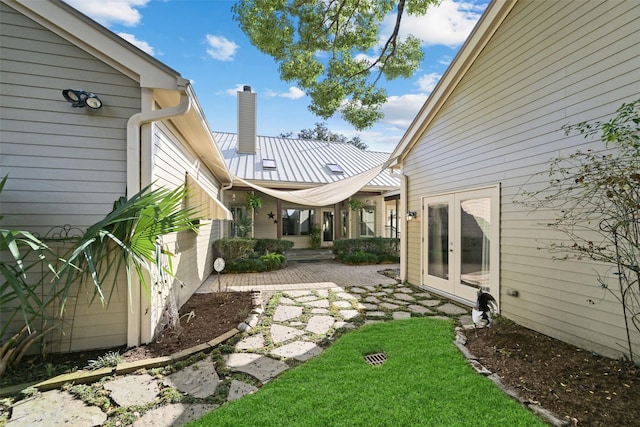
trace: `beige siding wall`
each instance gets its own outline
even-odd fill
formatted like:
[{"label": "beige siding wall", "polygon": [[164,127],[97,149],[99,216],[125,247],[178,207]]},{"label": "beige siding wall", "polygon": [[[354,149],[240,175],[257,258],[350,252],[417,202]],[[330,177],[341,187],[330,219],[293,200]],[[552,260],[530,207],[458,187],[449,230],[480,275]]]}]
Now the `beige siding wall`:
[{"label": "beige siding wall", "polygon": [[[254,237],[258,238],[277,239],[278,232],[278,228],[281,227],[281,222],[275,223],[273,222],[280,217],[277,207],[277,201],[275,198],[262,194],[261,195],[263,202],[262,208],[258,208],[254,215],[253,223],[254,227]],[[270,218],[269,216],[270,212],[274,214],[275,218]],[[251,216],[251,211],[249,208],[246,213]],[[283,239],[290,240],[288,236],[283,236]],[[296,242],[295,246],[300,247]]]},{"label": "beige siding wall", "polygon": [[[2,196],[2,209],[5,216],[4,225],[9,227],[18,226],[43,234],[52,226],[70,224],[79,227],[85,227],[96,222],[111,210],[113,201],[124,194],[125,184],[126,153],[125,144],[127,118],[140,109],[140,94],[135,82],[8,7],[0,3],[0,35],[2,39],[0,50],[1,119],[0,134],[1,151],[0,164],[2,175],[8,174],[9,178]],[[79,88],[97,93],[105,105],[99,110],[94,111],[87,108],[73,108],[62,96],[62,89]]]},{"label": "beige siding wall", "polygon": [[[113,202],[125,193],[126,173],[126,119],[140,109],[140,90],[135,82],[0,2],[0,175],[9,177],[1,198],[3,227],[29,230],[43,236],[53,227],[68,224],[83,230],[101,219],[112,209]],[[68,329],[64,332],[79,340],[70,348],[67,340],[53,345],[62,350],[112,346],[126,343],[126,298],[116,298],[106,311],[97,302],[87,309],[88,300],[82,298],[67,307],[78,313],[73,332]],[[62,97],[62,90],[67,88],[88,90],[98,94],[104,105],[100,110],[93,111],[86,108],[74,108]]]},{"label": "beige siding wall", "polygon": [[[109,304],[102,304],[94,292],[93,284],[83,285],[76,285],[71,288],[65,307],[61,330],[53,330],[47,337],[47,342],[52,352],[70,352],[88,349],[109,348],[124,345],[127,341],[127,333],[126,324],[122,321],[127,319],[127,281],[125,271],[119,273],[118,286],[113,290],[113,276],[108,277],[105,281],[102,290]],[[59,306],[53,308],[59,309]]]},{"label": "beige siding wall", "polygon": [[[536,224],[553,219],[551,213],[531,215],[513,201],[521,188],[530,189],[539,187],[544,179],[531,176],[544,170],[549,159],[591,146],[582,137],[565,137],[561,128],[564,124],[608,118],[624,102],[640,97],[640,45],[637,32],[640,19],[640,4],[636,2],[610,1],[604,2],[544,2],[525,0],[519,1],[407,158],[403,169],[408,178],[408,209],[421,212],[422,197],[433,194],[501,184],[501,313],[507,317],[544,333],[610,356],[619,356],[625,341],[620,306],[600,289],[593,273],[595,266],[585,262],[554,262],[546,251],[536,249],[545,240],[559,237]],[[407,222],[408,281],[415,284],[421,284],[421,221]],[[517,289],[521,294],[518,298],[505,295],[506,289]],[[602,302],[590,306],[588,299]]]},{"label": "beige siding wall", "polygon": [[[177,301],[178,307],[182,306],[209,275],[213,270],[213,262],[212,243],[220,237],[222,221],[204,221],[198,233],[189,231],[164,237],[164,242],[168,248],[175,256],[173,263],[174,270],[177,279],[172,284]],[[168,188],[175,188],[184,183],[186,172],[195,179],[211,194],[218,197],[220,185],[211,172],[207,170],[196,155],[174,129],[169,125],[158,123],[153,126],[153,141],[154,163],[152,180],[159,186],[164,186]]]}]

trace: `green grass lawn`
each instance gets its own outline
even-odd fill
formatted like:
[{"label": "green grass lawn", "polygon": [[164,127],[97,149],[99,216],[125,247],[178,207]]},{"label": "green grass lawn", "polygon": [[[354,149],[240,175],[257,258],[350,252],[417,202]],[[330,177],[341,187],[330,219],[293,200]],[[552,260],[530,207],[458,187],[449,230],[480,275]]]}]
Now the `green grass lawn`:
[{"label": "green grass lawn", "polygon": [[[453,324],[448,321],[425,318],[408,319],[368,325],[342,336],[321,355],[293,369],[287,371],[254,394],[224,405],[189,426],[456,426],[542,426],[546,425],[526,409],[506,395],[488,379],[476,373],[453,344]],[[387,361],[379,366],[370,366],[364,359],[364,355],[382,351],[386,353]]]}]

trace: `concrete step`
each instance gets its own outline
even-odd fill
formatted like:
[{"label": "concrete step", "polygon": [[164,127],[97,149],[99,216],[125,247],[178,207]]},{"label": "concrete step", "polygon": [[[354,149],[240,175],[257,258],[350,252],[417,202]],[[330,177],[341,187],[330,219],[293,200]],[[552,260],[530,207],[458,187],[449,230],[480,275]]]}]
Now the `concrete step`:
[{"label": "concrete step", "polygon": [[333,252],[329,249],[321,249],[317,250],[309,249],[293,249],[286,252],[287,261],[309,262],[313,261],[332,260],[334,259]]}]

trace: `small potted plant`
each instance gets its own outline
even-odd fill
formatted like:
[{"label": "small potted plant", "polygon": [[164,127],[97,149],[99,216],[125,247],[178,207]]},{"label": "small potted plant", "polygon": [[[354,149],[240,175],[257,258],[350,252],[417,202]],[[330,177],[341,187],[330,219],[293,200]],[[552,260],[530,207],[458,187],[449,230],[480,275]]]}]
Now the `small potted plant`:
[{"label": "small potted plant", "polygon": [[246,201],[247,208],[253,209],[254,211],[262,207],[262,198],[254,193],[255,192],[251,192],[246,194],[247,203]]},{"label": "small potted plant", "polygon": [[358,211],[362,209],[365,205],[361,200],[351,199],[349,202],[350,209],[353,211]]}]

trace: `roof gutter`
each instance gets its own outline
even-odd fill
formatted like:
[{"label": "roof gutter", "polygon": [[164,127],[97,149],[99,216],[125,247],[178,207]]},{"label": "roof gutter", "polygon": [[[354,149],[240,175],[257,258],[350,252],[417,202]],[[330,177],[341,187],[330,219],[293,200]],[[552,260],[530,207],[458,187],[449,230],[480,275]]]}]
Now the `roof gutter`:
[{"label": "roof gutter", "polygon": [[[141,129],[142,125],[183,115],[191,109],[192,101],[187,90],[189,82],[179,76],[177,88],[180,93],[180,101],[176,106],[155,110],[139,112],[130,117],[127,123],[127,200],[141,191],[141,164],[142,152]],[[138,283],[137,292],[132,292],[128,302],[130,319],[127,323],[127,343],[129,347],[137,346],[151,337],[143,337],[143,317],[149,314],[142,306],[144,299],[142,293],[142,287]],[[145,336],[151,332],[145,331]],[[131,278],[136,280],[135,275]]]}]

